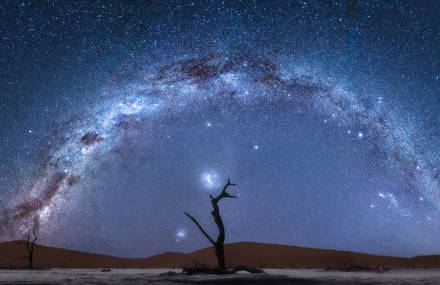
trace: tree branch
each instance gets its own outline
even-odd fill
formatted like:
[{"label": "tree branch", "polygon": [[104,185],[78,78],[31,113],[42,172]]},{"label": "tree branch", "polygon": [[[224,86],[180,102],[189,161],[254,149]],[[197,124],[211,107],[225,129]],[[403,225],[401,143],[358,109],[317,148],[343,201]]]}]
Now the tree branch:
[{"label": "tree branch", "polygon": [[216,202],[217,202],[223,198],[238,198],[234,195],[232,195],[226,192],[228,187],[231,186],[235,186],[237,185],[230,182],[230,178],[228,177],[227,183],[225,185],[222,191],[218,196],[214,198],[210,195],[211,199],[212,200]]},{"label": "tree branch", "polygon": [[35,230],[34,228],[32,232],[34,236],[32,243],[32,246],[38,238],[36,234]]},{"label": "tree branch", "polygon": [[215,245],[215,242],[214,241],[209,235],[198,222],[196,219],[186,212],[183,213],[188,217],[196,224],[199,229],[212,244]]}]

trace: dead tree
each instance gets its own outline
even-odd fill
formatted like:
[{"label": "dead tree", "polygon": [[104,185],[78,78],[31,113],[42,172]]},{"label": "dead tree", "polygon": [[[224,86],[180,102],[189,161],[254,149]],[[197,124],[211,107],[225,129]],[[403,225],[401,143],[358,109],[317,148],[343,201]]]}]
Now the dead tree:
[{"label": "dead tree", "polygon": [[31,242],[30,239],[30,234],[26,233],[26,238],[27,236],[26,242],[26,246],[28,253],[27,260],[28,258],[28,265],[30,269],[33,269],[33,259],[34,249],[35,243],[38,238],[34,229],[32,232],[33,236],[33,240]]},{"label": "dead tree", "polygon": [[224,248],[225,234],[225,230],[223,222],[220,213],[218,203],[221,199],[226,198],[237,198],[237,197],[226,192],[229,186],[233,186],[237,185],[230,182],[230,177],[228,180],[221,193],[215,198],[211,195],[210,196],[213,209],[211,213],[218,228],[219,232],[215,242],[210,236],[203,228],[196,219],[186,212],[183,213],[190,218],[196,225],[202,233],[213,245],[215,249],[215,253],[218,261],[218,268],[223,271],[226,271]]}]

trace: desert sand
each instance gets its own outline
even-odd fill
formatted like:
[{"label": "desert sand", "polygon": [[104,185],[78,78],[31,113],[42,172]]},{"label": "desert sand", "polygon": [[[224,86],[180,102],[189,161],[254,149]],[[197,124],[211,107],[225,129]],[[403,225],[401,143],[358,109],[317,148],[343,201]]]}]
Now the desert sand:
[{"label": "desert sand", "polygon": [[[266,268],[320,268],[354,266],[397,268],[440,268],[440,255],[424,256],[419,256],[411,258],[391,257],[343,251],[307,248],[294,246],[249,242],[225,244],[225,249],[228,267],[243,265]],[[145,258],[123,258],[62,249],[40,245],[36,245],[34,259],[35,267],[48,268],[180,268],[184,266],[192,266],[196,264],[205,264],[214,267],[216,261],[213,248],[206,248],[190,253],[169,252]],[[0,268],[14,268],[26,266],[27,262],[24,258],[27,254],[23,241],[8,241],[0,244]]]},{"label": "desert sand", "polygon": [[[35,266],[43,269],[30,270],[22,268],[27,265],[24,241],[0,242],[0,268],[0,284],[143,284],[147,283],[162,284],[176,284],[180,283],[191,284],[440,284],[440,256],[419,256],[411,258],[390,257],[343,251],[307,248],[294,246],[248,242],[233,243],[225,245],[228,266],[244,265],[265,268],[265,273],[257,274],[242,273],[226,275],[182,275],[180,267],[201,264],[214,266],[216,261],[213,248],[206,248],[190,253],[169,252],[146,258],[124,258],[95,254],[37,245],[34,257]],[[339,269],[352,266],[361,266],[379,268],[393,268],[385,272],[344,272]],[[325,270],[330,267],[335,267],[339,270]],[[102,271],[103,268],[113,268],[108,271]]]}]

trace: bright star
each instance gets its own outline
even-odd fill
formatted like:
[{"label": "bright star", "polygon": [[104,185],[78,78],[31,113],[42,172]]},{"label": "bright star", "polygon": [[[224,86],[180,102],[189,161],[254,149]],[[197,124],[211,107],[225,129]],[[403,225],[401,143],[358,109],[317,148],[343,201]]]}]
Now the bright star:
[{"label": "bright star", "polygon": [[253,149],[254,148],[256,150],[260,149],[259,148],[259,146],[258,145],[254,145]]},{"label": "bright star", "polygon": [[363,138],[364,137],[364,133],[360,131],[359,133],[358,131],[358,136],[359,138]]}]

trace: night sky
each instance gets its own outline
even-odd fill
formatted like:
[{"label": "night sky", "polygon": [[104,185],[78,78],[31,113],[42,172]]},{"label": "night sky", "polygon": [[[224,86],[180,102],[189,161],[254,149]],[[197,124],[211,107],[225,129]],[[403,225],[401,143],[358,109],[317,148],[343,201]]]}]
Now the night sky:
[{"label": "night sky", "polygon": [[226,227],[226,242],[255,241],[403,256],[440,253],[440,3],[436,1],[202,1],[0,1],[0,240],[22,239],[26,231],[36,228],[44,245],[130,257],[144,257],[168,251],[187,252],[211,245],[183,213],[188,210],[213,236],[217,232],[210,213],[209,194],[217,194],[229,176],[237,186],[230,189],[239,199],[224,199],[220,204]]}]

